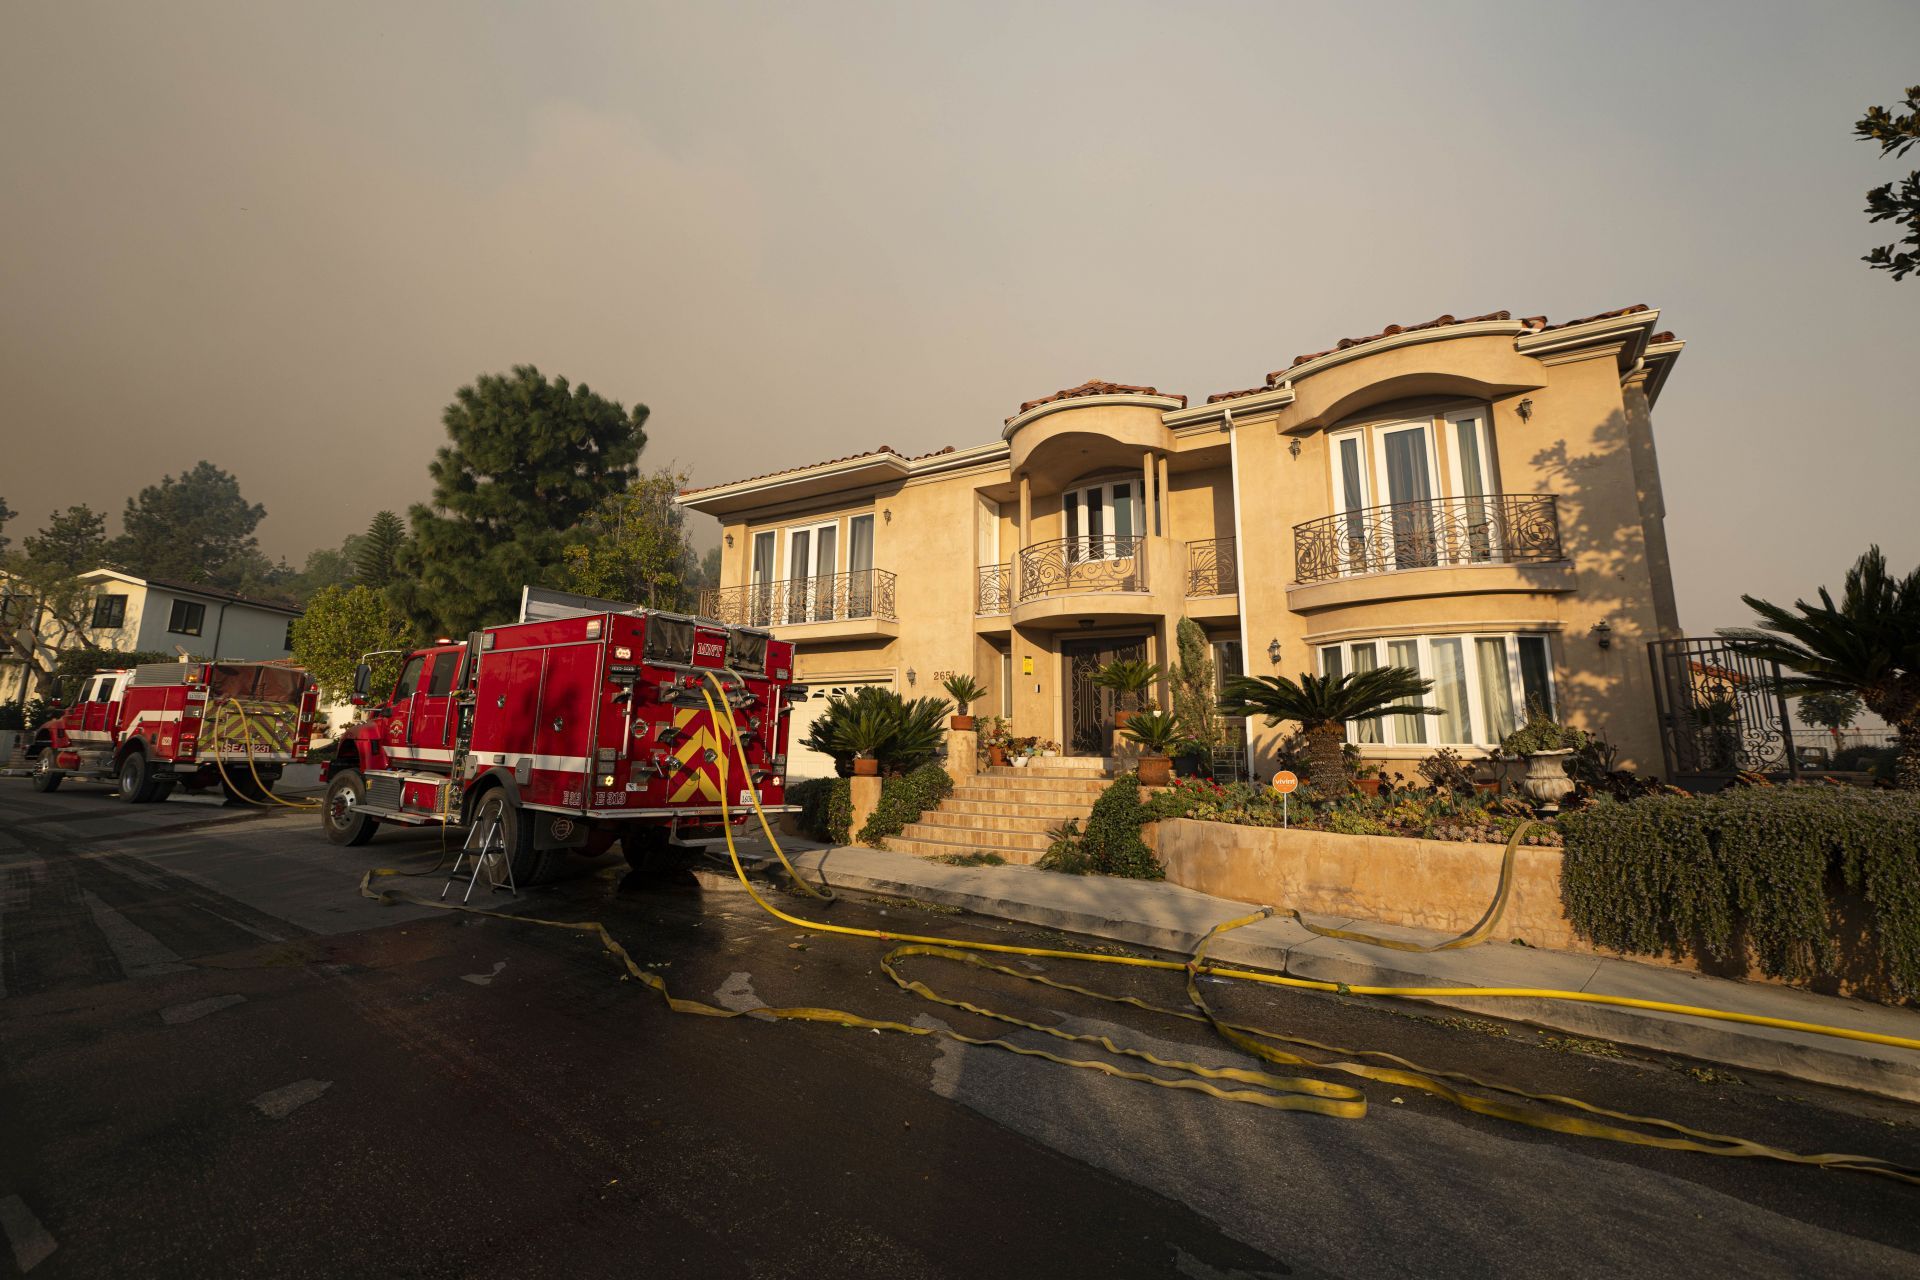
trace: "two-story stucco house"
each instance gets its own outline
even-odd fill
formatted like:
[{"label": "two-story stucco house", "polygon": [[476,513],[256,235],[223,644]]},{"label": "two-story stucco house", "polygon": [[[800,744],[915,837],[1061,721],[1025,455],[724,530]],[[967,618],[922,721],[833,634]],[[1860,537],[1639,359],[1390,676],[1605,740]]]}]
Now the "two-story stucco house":
[{"label": "two-story stucco house", "polygon": [[[14,625],[36,626],[39,647],[49,655],[68,648],[92,647],[121,652],[186,653],[205,659],[283,659],[290,656],[291,627],[302,611],[292,603],[246,596],[209,585],[141,577],[102,567],[80,575],[80,581],[93,587],[92,598],[78,632],[43,613],[37,620],[16,619]],[[20,699],[28,675],[17,662],[0,671],[0,702]]]},{"label": "two-story stucco house", "polygon": [[[881,682],[907,695],[935,693],[945,673],[971,671],[991,692],[975,713],[1008,715],[1016,732],[1058,740],[1070,754],[1107,751],[1114,707],[1089,679],[1100,664],[1125,653],[1168,662],[1182,615],[1204,626],[1222,670],[1262,674],[1408,665],[1433,680],[1438,717],[1396,717],[1350,730],[1362,753],[1405,771],[1443,745],[1483,754],[1537,704],[1557,718],[1606,733],[1627,767],[1656,768],[1661,757],[1645,642],[1678,634],[1650,412],[1682,348],[1645,306],[1558,324],[1501,312],[1389,329],[1296,359],[1252,388],[1211,395],[1199,406],[1153,388],[1093,381],[1022,405],[991,443],[912,458],[885,448],[684,493],[679,501],[722,522],[722,584],[703,603],[719,619],[767,626],[800,646],[800,678],[821,689]],[[1269,773],[1278,730],[1249,725],[1253,770]],[[797,777],[826,771],[796,746],[791,767]]]}]

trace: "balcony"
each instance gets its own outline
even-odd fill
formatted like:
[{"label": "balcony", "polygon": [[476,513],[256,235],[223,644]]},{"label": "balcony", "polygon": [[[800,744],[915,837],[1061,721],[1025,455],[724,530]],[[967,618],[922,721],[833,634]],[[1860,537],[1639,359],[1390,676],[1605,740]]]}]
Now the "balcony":
[{"label": "balcony", "polygon": [[1145,538],[1140,536],[1062,538],[1032,545],[1020,550],[1018,588],[1021,603],[1049,596],[1107,592],[1144,592],[1148,589]]},{"label": "balcony", "polygon": [[702,594],[700,614],[727,624],[777,628],[808,625],[808,635],[817,639],[889,636],[898,634],[896,607],[896,575],[888,570],[871,569],[833,575],[765,582],[745,586],[707,590]]},{"label": "balcony", "polygon": [[1188,598],[1233,595],[1238,592],[1237,550],[1235,539],[1230,537],[1187,542],[1187,577],[1185,594]]},{"label": "balcony", "polygon": [[1542,563],[1563,560],[1555,495],[1496,495],[1484,497],[1435,499],[1358,509],[1295,525],[1296,582],[1306,584],[1356,576],[1441,567]]},{"label": "balcony", "polygon": [[986,617],[1010,613],[1015,597],[1012,567],[1011,563],[979,567],[977,571],[976,594],[976,615]]}]

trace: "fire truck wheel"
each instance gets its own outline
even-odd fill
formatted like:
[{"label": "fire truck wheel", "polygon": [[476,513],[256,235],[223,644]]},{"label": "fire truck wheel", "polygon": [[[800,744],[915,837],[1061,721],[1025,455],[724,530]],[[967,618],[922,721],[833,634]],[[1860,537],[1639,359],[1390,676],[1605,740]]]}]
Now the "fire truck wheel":
[{"label": "fire truck wheel", "polygon": [[475,819],[476,825],[482,827],[493,821],[499,821],[505,850],[516,886],[524,887],[541,884],[556,879],[564,865],[568,850],[562,848],[540,850],[535,848],[532,815],[510,801],[504,789],[496,788],[481,798]]},{"label": "fire truck wheel", "polygon": [[119,798],[129,803],[143,804],[151,802],[157,798],[157,792],[160,784],[154,779],[153,772],[144,752],[140,750],[130,750],[121,763],[119,773]]},{"label": "fire truck wheel", "polygon": [[64,775],[56,769],[56,752],[52,746],[45,746],[36,758],[35,766],[31,780],[33,788],[39,792],[45,793],[57,790],[62,783]]},{"label": "fire truck wheel", "polygon": [[360,811],[359,807],[365,798],[365,785],[361,773],[347,768],[333,773],[323,803],[323,821],[328,839],[335,844],[349,847],[362,845],[371,839],[377,826],[377,820]]}]

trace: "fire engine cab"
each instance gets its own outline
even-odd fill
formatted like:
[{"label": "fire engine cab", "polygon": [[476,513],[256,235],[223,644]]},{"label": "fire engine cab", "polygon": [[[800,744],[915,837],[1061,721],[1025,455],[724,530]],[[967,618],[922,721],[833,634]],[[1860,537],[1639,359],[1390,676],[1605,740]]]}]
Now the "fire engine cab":
[{"label": "fire engine cab", "polygon": [[[735,822],[743,822],[755,796],[767,811],[787,811],[784,798],[787,729],[792,702],[807,695],[792,683],[793,646],[755,629],[625,605],[546,593],[545,616],[531,617],[523,600],[523,621],[473,632],[465,642],[446,641],[409,653],[386,700],[345,731],[328,766],[322,818],[328,838],[341,845],[362,845],[381,824],[463,826],[497,840],[521,886],[553,877],[569,852],[599,854],[618,841],[629,861],[639,866],[672,838],[719,831],[721,758],[727,752],[728,801]],[[709,710],[703,692],[732,709],[747,764]],[[369,665],[356,671],[355,703],[368,702]]]}]

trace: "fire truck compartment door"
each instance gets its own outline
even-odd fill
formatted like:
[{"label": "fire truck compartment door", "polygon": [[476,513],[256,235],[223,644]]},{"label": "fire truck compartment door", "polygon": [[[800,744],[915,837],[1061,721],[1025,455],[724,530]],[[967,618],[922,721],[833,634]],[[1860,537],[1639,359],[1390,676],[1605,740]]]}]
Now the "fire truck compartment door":
[{"label": "fire truck compartment door", "polygon": [[846,695],[865,685],[891,686],[891,682],[871,680],[835,681],[828,678],[820,678],[810,682],[811,695],[806,702],[794,704],[788,727],[788,759],[787,776],[790,782],[810,778],[832,778],[836,776],[833,756],[807,749],[804,742],[814,722],[825,714],[829,695]]},{"label": "fire truck compartment door", "polygon": [[591,643],[553,647],[545,650],[546,666],[534,734],[534,769],[578,773],[583,779],[590,764],[594,739],[594,717],[601,688],[599,665],[604,647]]}]

